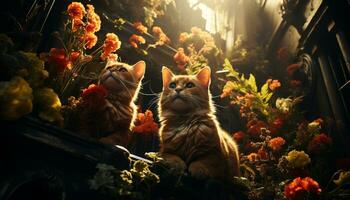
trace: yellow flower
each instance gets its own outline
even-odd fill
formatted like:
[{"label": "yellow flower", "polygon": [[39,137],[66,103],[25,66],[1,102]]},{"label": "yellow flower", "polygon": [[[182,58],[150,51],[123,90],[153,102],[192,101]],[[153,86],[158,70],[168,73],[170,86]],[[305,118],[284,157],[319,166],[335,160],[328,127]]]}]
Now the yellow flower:
[{"label": "yellow flower", "polygon": [[49,75],[48,70],[47,72],[44,68],[44,62],[41,60],[39,58],[35,53],[25,52],[20,51],[19,53],[23,58],[25,66],[24,66],[28,73],[27,76],[24,77],[28,82],[32,88],[35,88],[42,85],[44,81]]},{"label": "yellow flower", "polygon": [[23,116],[32,112],[33,107],[32,102],[33,97],[32,94],[32,89],[28,83],[22,78],[17,76],[6,82],[0,82],[0,119],[7,120],[14,120],[18,119]]},{"label": "yellow flower", "polygon": [[60,100],[55,92],[50,88],[42,88],[34,91],[34,101],[36,108],[37,110],[38,108],[39,117],[44,120],[50,122],[56,122],[60,123],[64,120],[63,119],[60,112],[61,104]]},{"label": "yellow flower", "polygon": [[289,163],[292,168],[303,168],[311,162],[311,160],[308,155],[303,151],[291,150],[286,157]]}]

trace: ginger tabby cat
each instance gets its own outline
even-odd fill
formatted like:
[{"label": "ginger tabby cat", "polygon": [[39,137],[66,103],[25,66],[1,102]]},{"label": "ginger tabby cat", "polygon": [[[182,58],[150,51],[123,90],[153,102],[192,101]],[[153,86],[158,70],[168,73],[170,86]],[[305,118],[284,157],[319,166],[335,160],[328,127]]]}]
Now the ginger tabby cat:
[{"label": "ginger tabby cat", "polygon": [[209,91],[211,71],[209,67],[204,68],[196,75],[174,75],[169,68],[163,67],[162,73],[163,83],[163,91],[160,98],[159,105],[159,116],[161,123],[160,133],[161,148],[160,152],[165,161],[176,168],[182,170],[188,170],[191,176],[199,179],[210,178],[226,180],[231,179],[235,176],[239,176],[239,156],[236,144],[226,132],[222,130],[215,116],[215,109],[212,103],[210,91]]}]

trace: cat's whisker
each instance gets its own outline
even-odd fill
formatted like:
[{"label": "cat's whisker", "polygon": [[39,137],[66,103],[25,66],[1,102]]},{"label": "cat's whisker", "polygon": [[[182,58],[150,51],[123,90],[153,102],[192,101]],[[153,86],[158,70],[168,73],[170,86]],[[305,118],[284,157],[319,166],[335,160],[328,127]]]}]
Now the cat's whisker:
[{"label": "cat's whisker", "polygon": [[129,88],[127,87],[123,81],[124,80],[122,80],[118,77],[116,76],[112,76],[115,78],[118,80],[119,80],[119,81],[126,90],[128,93],[131,99],[132,97],[133,99],[133,96],[130,92]]}]

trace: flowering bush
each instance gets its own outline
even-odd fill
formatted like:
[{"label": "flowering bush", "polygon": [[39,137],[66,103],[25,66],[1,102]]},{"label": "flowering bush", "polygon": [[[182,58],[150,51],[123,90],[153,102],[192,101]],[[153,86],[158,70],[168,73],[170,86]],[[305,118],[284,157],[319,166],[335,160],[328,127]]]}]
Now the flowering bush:
[{"label": "flowering bush", "polygon": [[321,192],[321,190],[318,183],[316,181],[309,177],[302,178],[298,177],[299,178],[295,178],[292,182],[285,186],[285,195],[288,200],[302,200],[306,198],[310,194],[320,194]]},{"label": "flowering bush", "polygon": [[209,59],[218,55],[220,50],[216,47],[214,39],[211,34],[197,27],[192,27],[190,33],[184,32],[179,35],[178,41],[179,47],[177,53],[173,56],[174,61],[177,65],[177,66],[180,71],[184,71],[188,74],[195,74],[202,68],[209,65]]},{"label": "flowering bush", "polygon": [[50,67],[53,77],[55,88],[59,93],[60,97],[64,98],[68,96],[67,91],[69,92],[72,87],[76,84],[76,78],[82,74],[87,63],[100,60],[104,61],[110,59],[115,60],[119,57],[114,53],[120,48],[121,43],[117,35],[113,33],[108,33],[106,34],[104,43],[90,54],[85,53],[92,48],[98,43],[98,36],[95,34],[101,29],[101,21],[99,16],[95,11],[94,6],[89,4],[85,8],[83,4],[79,2],[73,2],[68,5],[67,12],[68,18],[64,30],[61,34],[56,32],[54,35],[61,43],[61,47],[52,48],[48,54],[42,53],[42,59],[46,61]]}]

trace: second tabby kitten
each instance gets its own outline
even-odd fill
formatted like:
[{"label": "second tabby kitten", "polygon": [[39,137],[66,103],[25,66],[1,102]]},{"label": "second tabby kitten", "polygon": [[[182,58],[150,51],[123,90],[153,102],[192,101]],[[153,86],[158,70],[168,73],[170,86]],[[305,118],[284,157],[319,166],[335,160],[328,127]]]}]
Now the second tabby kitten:
[{"label": "second tabby kitten", "polygon": [[211,95],[209,90],[211,73],[209,67],[204,68],[196,75],[174,75],[168,68],[163,67],[162,73],[163,83],[163,91],[160,98],[159,105],[159,116],[161,123],[160,134],[161,148],[160,153],[166,161],[174,166],[183,170],[187,169],[191,175],[197,178],[231,179],[235,176],[239,176],[239,154],[235,143],[227,133],[221,129],[219,124],[215,116],[215,110],[211,100]]}]

